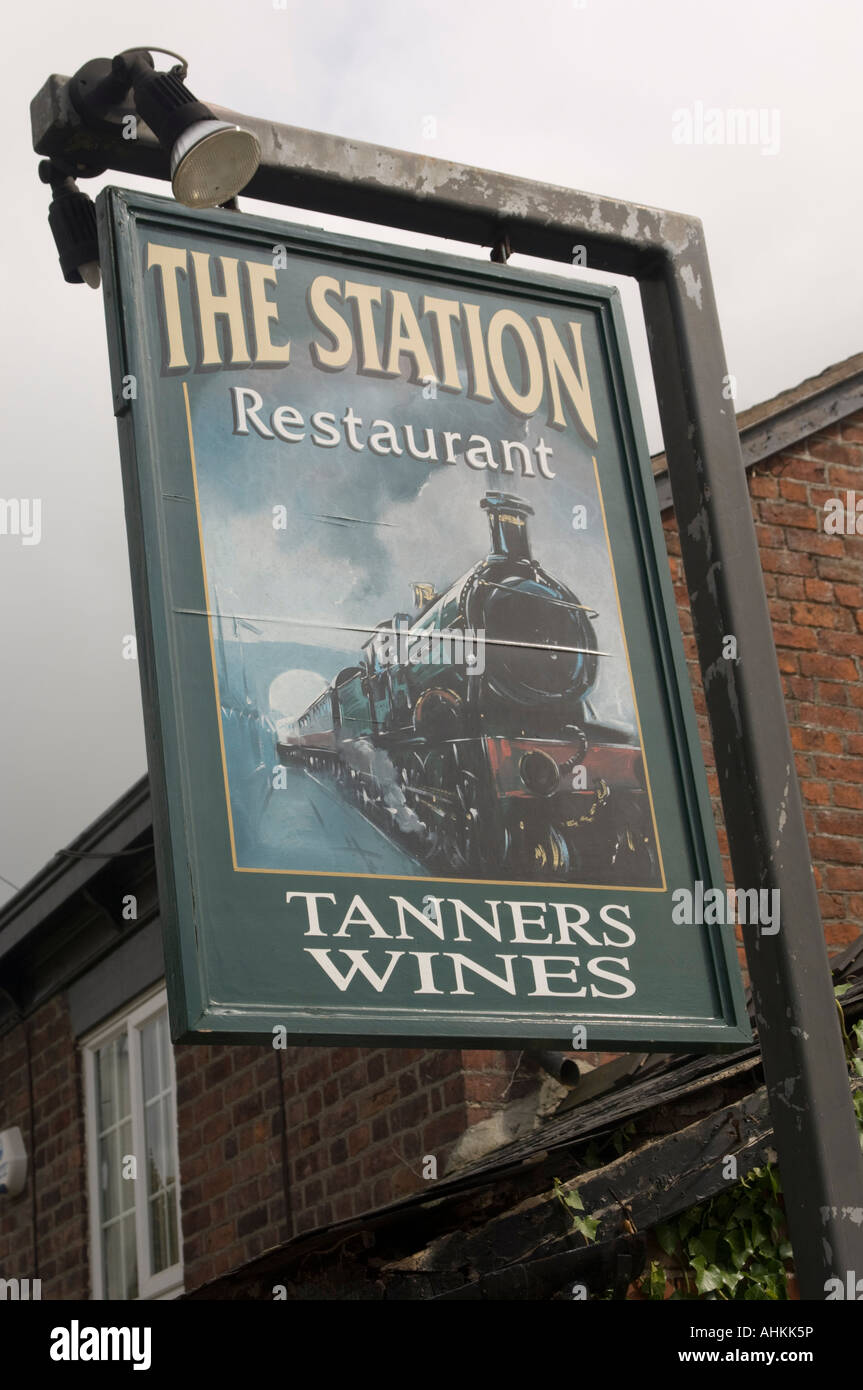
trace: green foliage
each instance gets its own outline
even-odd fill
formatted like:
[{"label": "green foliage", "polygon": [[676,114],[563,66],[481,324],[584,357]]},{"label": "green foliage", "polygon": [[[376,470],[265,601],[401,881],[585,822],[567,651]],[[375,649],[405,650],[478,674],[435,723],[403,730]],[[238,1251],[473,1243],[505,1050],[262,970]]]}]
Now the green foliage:
[{"label": "green foliage", "polygon": [[[684,1288],[676,1290],[671,1299],[752,1300],[781,1301],[787,1299],[786,1273],[791,1254],[785,1224],[778,1172],[772,1164],[752,1171],[732,1187],[656,1228],[656,1238],[667,1255],[677,1258],[686,1278]],[[655,1296],[648,1291],[653,1282],[652,1267],[641,1287],[647,1297]]]},{"label": "green foliage", "polygon": [[[788,1300],[788,1276],[793,1272],[792,1251],[788,1237],[778,1168],[771,1164],[752,1170],[728,1189],[655,1228],[654,1234],[670,1264],[652,1260],[639,1285],[642,1295],[649,1300],[665,1300],[669,1277],[682,1272],[682,1285],[671,1294],[672,1300],[783,1301]],[[843,984],[834,990],[851,1078],[863,1077],[863,1019],[848,1027],[839,1000],[852,986]],[[618,1155],[625,1151],[635,1133],[634,1123],[590,1143],[582,1159],[588,1169],[603,1166],[612,1150]],[[554,1189],[576,1228],[589,1243],[595,1240],[599,1221],[585,1214],[583,1201],[577,1189],[568,1189],[555,1178]],[[863,1087],[853,1092],[853,1104],[863,1148]],[[599,1297],[611,1297],[609,1290]]]},{"label": "green foliage", "polygon": [[604,1166],[609,1160],[610,1151],[619,1156],[628,1148],[636,1132],[636,1126],[634,1122],[630,1122],[611,1133],[591,1141],[584,1152],[582,1164],[585,1171]]},{"label": "green foliage", "polygon": [[635,1135],[636,1127],[634,1122],[630,1122],[612,1134],[611,1139],[612,1146],[617,1154],[620,1155],[629,1147],[630,1142]]},{"label": "green foliage", "polygon": [[574,1227],[581,1233],[588,1243],[595,1241],[599,1221],[595,1218],[584,1215],[584,1206],[583,1201],[577,1189],[566,1188],[556,1177],[554,1183],[554,1192],[567,1211]]},{"label": "green foliage", "polygon": [[[672,1221],[658,1225],[654,1233],[663,1251],[672,1259],[676,1257],[684,1273],[685,1288],[674,1293],[671,1298],[743,1301],[783,1301],[788,1299],[787,1276],[791,1270],[792,1250],[787,1235],[778,1169],[772,1164],[752,1171],[730,1189],[685,1212]],[[839,998],[852,986],[840,985],[835,990],[850,1076],[863,1078],[863,1019],[847,1029]],[[656,1298],[658,1262],[653,1261],[640,1286],[645,1297]],[[863,1147],[863,1089],[853,1092],[853,1104]]]},{"label": "green foliage", "polygon": [[655,1301],[664,1301],[666,1286],[666,1271],[659,1261],[653,1260],[650,1264],[649,1269],[642,1282],[641,1289],[646,1298]]},{"label": "green foliage", "polygon": [[[843,1009],[839,1001],[840,997],[852,987],[848,984],[834,988],[845,1050],[851,1075],[863,1078],[863,1018],[851,1026],[850,1033],[847,1028]],[[863,1091],[857,1090],[852,1095],[853,1106],[858,1127],[860,1145],[863,1150]]]}]

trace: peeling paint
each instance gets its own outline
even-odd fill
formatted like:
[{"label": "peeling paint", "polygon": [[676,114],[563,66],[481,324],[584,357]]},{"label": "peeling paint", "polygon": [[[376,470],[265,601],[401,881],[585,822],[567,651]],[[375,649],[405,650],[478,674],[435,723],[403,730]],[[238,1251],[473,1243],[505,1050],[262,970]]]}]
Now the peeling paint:
[{"label": "peeling paint", "polygon": [[696,274],[690,264],[680,266],[680,276],[688,297],[695,302],[699,310],[702,309],[702,279],[700,275]]},{"label": "peeling paint", "polygon": [[622,236],[630,238],[637,239],[639,234],[639,228],[638,209],[633,206],[622,229]]}]

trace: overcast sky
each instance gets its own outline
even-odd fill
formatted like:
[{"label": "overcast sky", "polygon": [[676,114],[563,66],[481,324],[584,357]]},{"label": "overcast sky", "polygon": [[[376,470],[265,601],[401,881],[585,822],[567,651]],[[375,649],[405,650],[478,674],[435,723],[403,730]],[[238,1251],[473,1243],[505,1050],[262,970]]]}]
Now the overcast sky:
[{"label": "overcast sky", "polygon": [[[48,193],[38,182],[29,129],[29,101],[51,71],[70,74],[86,60],[157,38],[190,59],[189,86],[203,99],[276,120],[698,215],[704,220],[730,370],[737,379],[737,409],[745,409],[862,349],[859,148],[863,86],[859,78],[863,9],[856,0],[726,0],[720,7],[683,0],[411,0],[231,0],[152,0],[136,21],[127,7],[106,1],[44,2],[16,8],[6,27],[4,76],[3,363],[2,498],[42,498],[42,539],[37,546],[0,534],[2,805],[0,875],[19,887],[145,771],[138,669],[122,657],[123,638],[133,627],[117,441],[111,408],[101,293],[63,283],[47,223]],[[679,141],[685,110],[696,120],[699,109],[751,108],[763,112],[763,138],[744,146]],[[661,447],[637,294],[622,284],[651,448]],[[167,192],[167,187],[116,176],[89,181],[91,195],[109,182]],[[336,220],[290,212],[288,217],[334,228]],[[284,216],[281,210],[246,202],[246,208]],[[513,263],[562,271],[518,256]],[[13,891],[0,882],[0,903]]]}]

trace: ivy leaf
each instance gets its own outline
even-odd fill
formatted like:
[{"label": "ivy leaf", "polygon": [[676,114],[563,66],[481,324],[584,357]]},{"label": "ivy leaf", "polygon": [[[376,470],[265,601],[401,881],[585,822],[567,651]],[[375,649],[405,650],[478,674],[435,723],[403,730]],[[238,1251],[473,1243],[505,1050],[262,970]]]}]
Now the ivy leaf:
[{"label": "ivy leaf", "polygon": [[590,1242],[594,1241],[599,1224],[598,1219],[581,1214],[585,1211],[583,1200],[577,1189],[567,1189],[558,1178],[554,1178],[554,1193],[569,1212],[574,1227]]},{"label": "ivy leaf", "polygon": [[719,1232],[711,1229],[703,1229],[699,1236],[693,1238],[690,1244],[690,1250],[694,1256],[703,1256],[706,1262],[711,1265],[715,1263]]},{"label": "ivy leaf", "polygon": [[561,1185],[560,1196],[562,1201],[571,1211],[584,1211],[584,1204],[578,1189],[565,1190]]},{"label": "ivy leaf", "polygon": [[595,1241],[596,1237],[596,1232],[599,1226],[599,1220],[591,1217],[573,1215],[573,1223],[575,1227],[585,1238],[589,1242]]},{"label": "ivy leaf", "polygon": [[660,1223],[655,1229],[655,1235],[660,1245],[667,1255],[672,1255],[677,1248],[678,1240],[674,1229],[671,1225],[664,1223]]},{"label": "ivy leaf", "polygon": [[699,1292],[703,1294],[714,1292],[721,1289],[723,1284],[723,1273],[716,1265],[708,1264],[702,1256],[696,1256],[691,1262],[696,1274],[696,1286]]},{"label": "ivy leaf", "polygon": [[835,998],[839,999],[853,987],[853,982],[851,983],[844,983],[834,987],[834,994]]},{"label": "ivy leaf", "polygon": [[741,1227],[731,1227],[725,1233],[725,1241],[729,1248],[733,1265],[738,1270],[743,1268],[751,1256],[752,1252],[751,1247],[747,1241]]},{"label": "ivy leaf", "polygon": [[683,1242],[688,1234],[698,1223],[697,1217],[690,1212],[685,1212],[678,1218],[677,1225],[680,1240]]},{"label": "ivy leaf", "polygon": [[657,1261],[651,1261],[649,1269],[641,1283],[641,1292],[650,1300],[665,1301],[666,1275],[662,1265]]},{"label": "ivy leaf", "polygon": [[612,1143],[615,1151],[618,1155],[622,1154],[627,1145],[628,1140],[632,1137],[635,1131],[635,1122],[631,1122],[620,1129],[616,1130],[612,1136]]}]

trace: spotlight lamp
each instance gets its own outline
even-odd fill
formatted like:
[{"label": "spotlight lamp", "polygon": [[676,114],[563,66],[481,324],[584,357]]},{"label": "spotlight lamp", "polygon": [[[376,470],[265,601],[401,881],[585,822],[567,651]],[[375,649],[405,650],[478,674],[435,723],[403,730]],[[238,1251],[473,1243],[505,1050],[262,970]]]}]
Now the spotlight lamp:
[{"label": "spotlight lamp", "polygon": [[100,273],[95,206],[89,195],[79,190],[74,178],[52,160],[42,160],[39,166],[39,178],[52,188],[52,201],[49,208],[49,225],[58,251],[61,269],[67,283],[85,283],[97,290],[100,284]]},{"label": "spotlight lamp", "polygon": [[208,208],[228,203],[247,185],[259,166],[261,153],[257,137],[241,127],[218,119],[184,84],[188,64],[175,53],[168,56],[179,58],[178,65],[167,72],[157,71],[151,54],[147,49],[129,49],[112,59],[95,59],[80,69],[69,85],[72,104],[86,126],[115,128],[130,116],[138,116],[149,126],[170,158],[170,175],[175,199],[190,208]]}]

